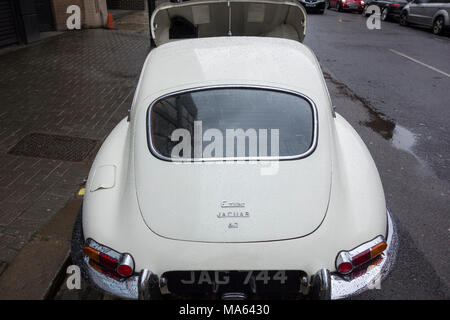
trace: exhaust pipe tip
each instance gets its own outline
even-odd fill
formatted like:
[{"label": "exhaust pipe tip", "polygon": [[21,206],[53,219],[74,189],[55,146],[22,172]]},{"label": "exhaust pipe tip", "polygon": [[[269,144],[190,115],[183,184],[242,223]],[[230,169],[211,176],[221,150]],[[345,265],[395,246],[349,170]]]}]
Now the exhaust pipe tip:
[{"label": "exhaust pipe tip", "polygon": [[228,293],[223,293],[221,299],[224,300],[245,300],[247,299],[247,295],[245,293],[237,292],[230,292]]}]

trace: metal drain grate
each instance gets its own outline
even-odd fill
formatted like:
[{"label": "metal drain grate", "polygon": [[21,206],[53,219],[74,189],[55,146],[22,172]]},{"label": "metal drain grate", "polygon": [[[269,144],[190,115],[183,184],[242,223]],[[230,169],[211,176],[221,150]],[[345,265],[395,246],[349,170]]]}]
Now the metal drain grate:
[{"label": "metal drain grate", "polygon": [[8,153],[14,155],[53,159],[58,160],[77,162],[84,160],[97,145],[97,140],[75,137],[55,135],[37,133],[33,133],[26,136],[11,149]]}]

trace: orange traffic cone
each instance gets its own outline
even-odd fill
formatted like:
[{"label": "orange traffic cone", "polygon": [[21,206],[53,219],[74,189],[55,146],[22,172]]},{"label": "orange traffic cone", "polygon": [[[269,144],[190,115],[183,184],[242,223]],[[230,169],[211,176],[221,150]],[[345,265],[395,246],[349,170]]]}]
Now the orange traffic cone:
[{"label": "orange traffic cone", "polygon": [[115,29],[115,27],[112,14],[110,13],[108,13],[107,18],[107,20],[105,28],[108,29]]}]

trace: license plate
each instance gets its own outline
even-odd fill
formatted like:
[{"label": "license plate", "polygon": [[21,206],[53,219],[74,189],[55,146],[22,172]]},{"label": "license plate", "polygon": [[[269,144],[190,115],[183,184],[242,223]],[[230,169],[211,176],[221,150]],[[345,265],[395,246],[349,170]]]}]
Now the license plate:
[{"label": "license plate", "polygon": [[168,272],[163,275],[168,281],[168,290],[173,293],[219,293],[237,290],[250,293],[254,292],[261,293],[281,292],[286,293],[298,293],[300,289],[300,281],[302,272],[289,270],[285,271],[283,270],[271,271],[182,271]]},{"label": "license plate", "polygon": [[306,7],[315,7],[315,4],[308,4],[307,2]]}]

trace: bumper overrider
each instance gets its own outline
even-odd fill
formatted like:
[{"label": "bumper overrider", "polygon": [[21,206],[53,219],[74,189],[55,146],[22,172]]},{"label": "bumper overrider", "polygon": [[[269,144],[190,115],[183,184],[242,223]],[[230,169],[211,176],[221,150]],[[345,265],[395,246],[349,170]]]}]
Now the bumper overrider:
[{"label": "bumper overrider", "polygon": [[[391,213],[387,209],[388,231],[385,241],[387,246],[383,253],[374,260],[346,275],[335,272],[331,272],[327,269],[319,269],[311,278],[311,285],[308,292],[309,297],[317,299],[341,299],[356,295],[370,289],[378,289],[381,282],[390,272],[395,262],[398,248],[398,239],[396,226]],[[126,278],[102,271],[83,251],[83,246],[89,243],[93,246],[101,246],[91,239],[84,241],[81,224],[81,214],[75,226],[72,247],[72,260],[80,267],[83,277],[91,284],[112,295],[129,299],[158,299],[162,297],[161,292],[167,293],[167,279],[159,277],[146,269],[141,270]],[[128,256],[116,253],[118,263]],[[112,249],[105,247],[108,251]],[[134,269],[134,261],[132,264]]]}]

